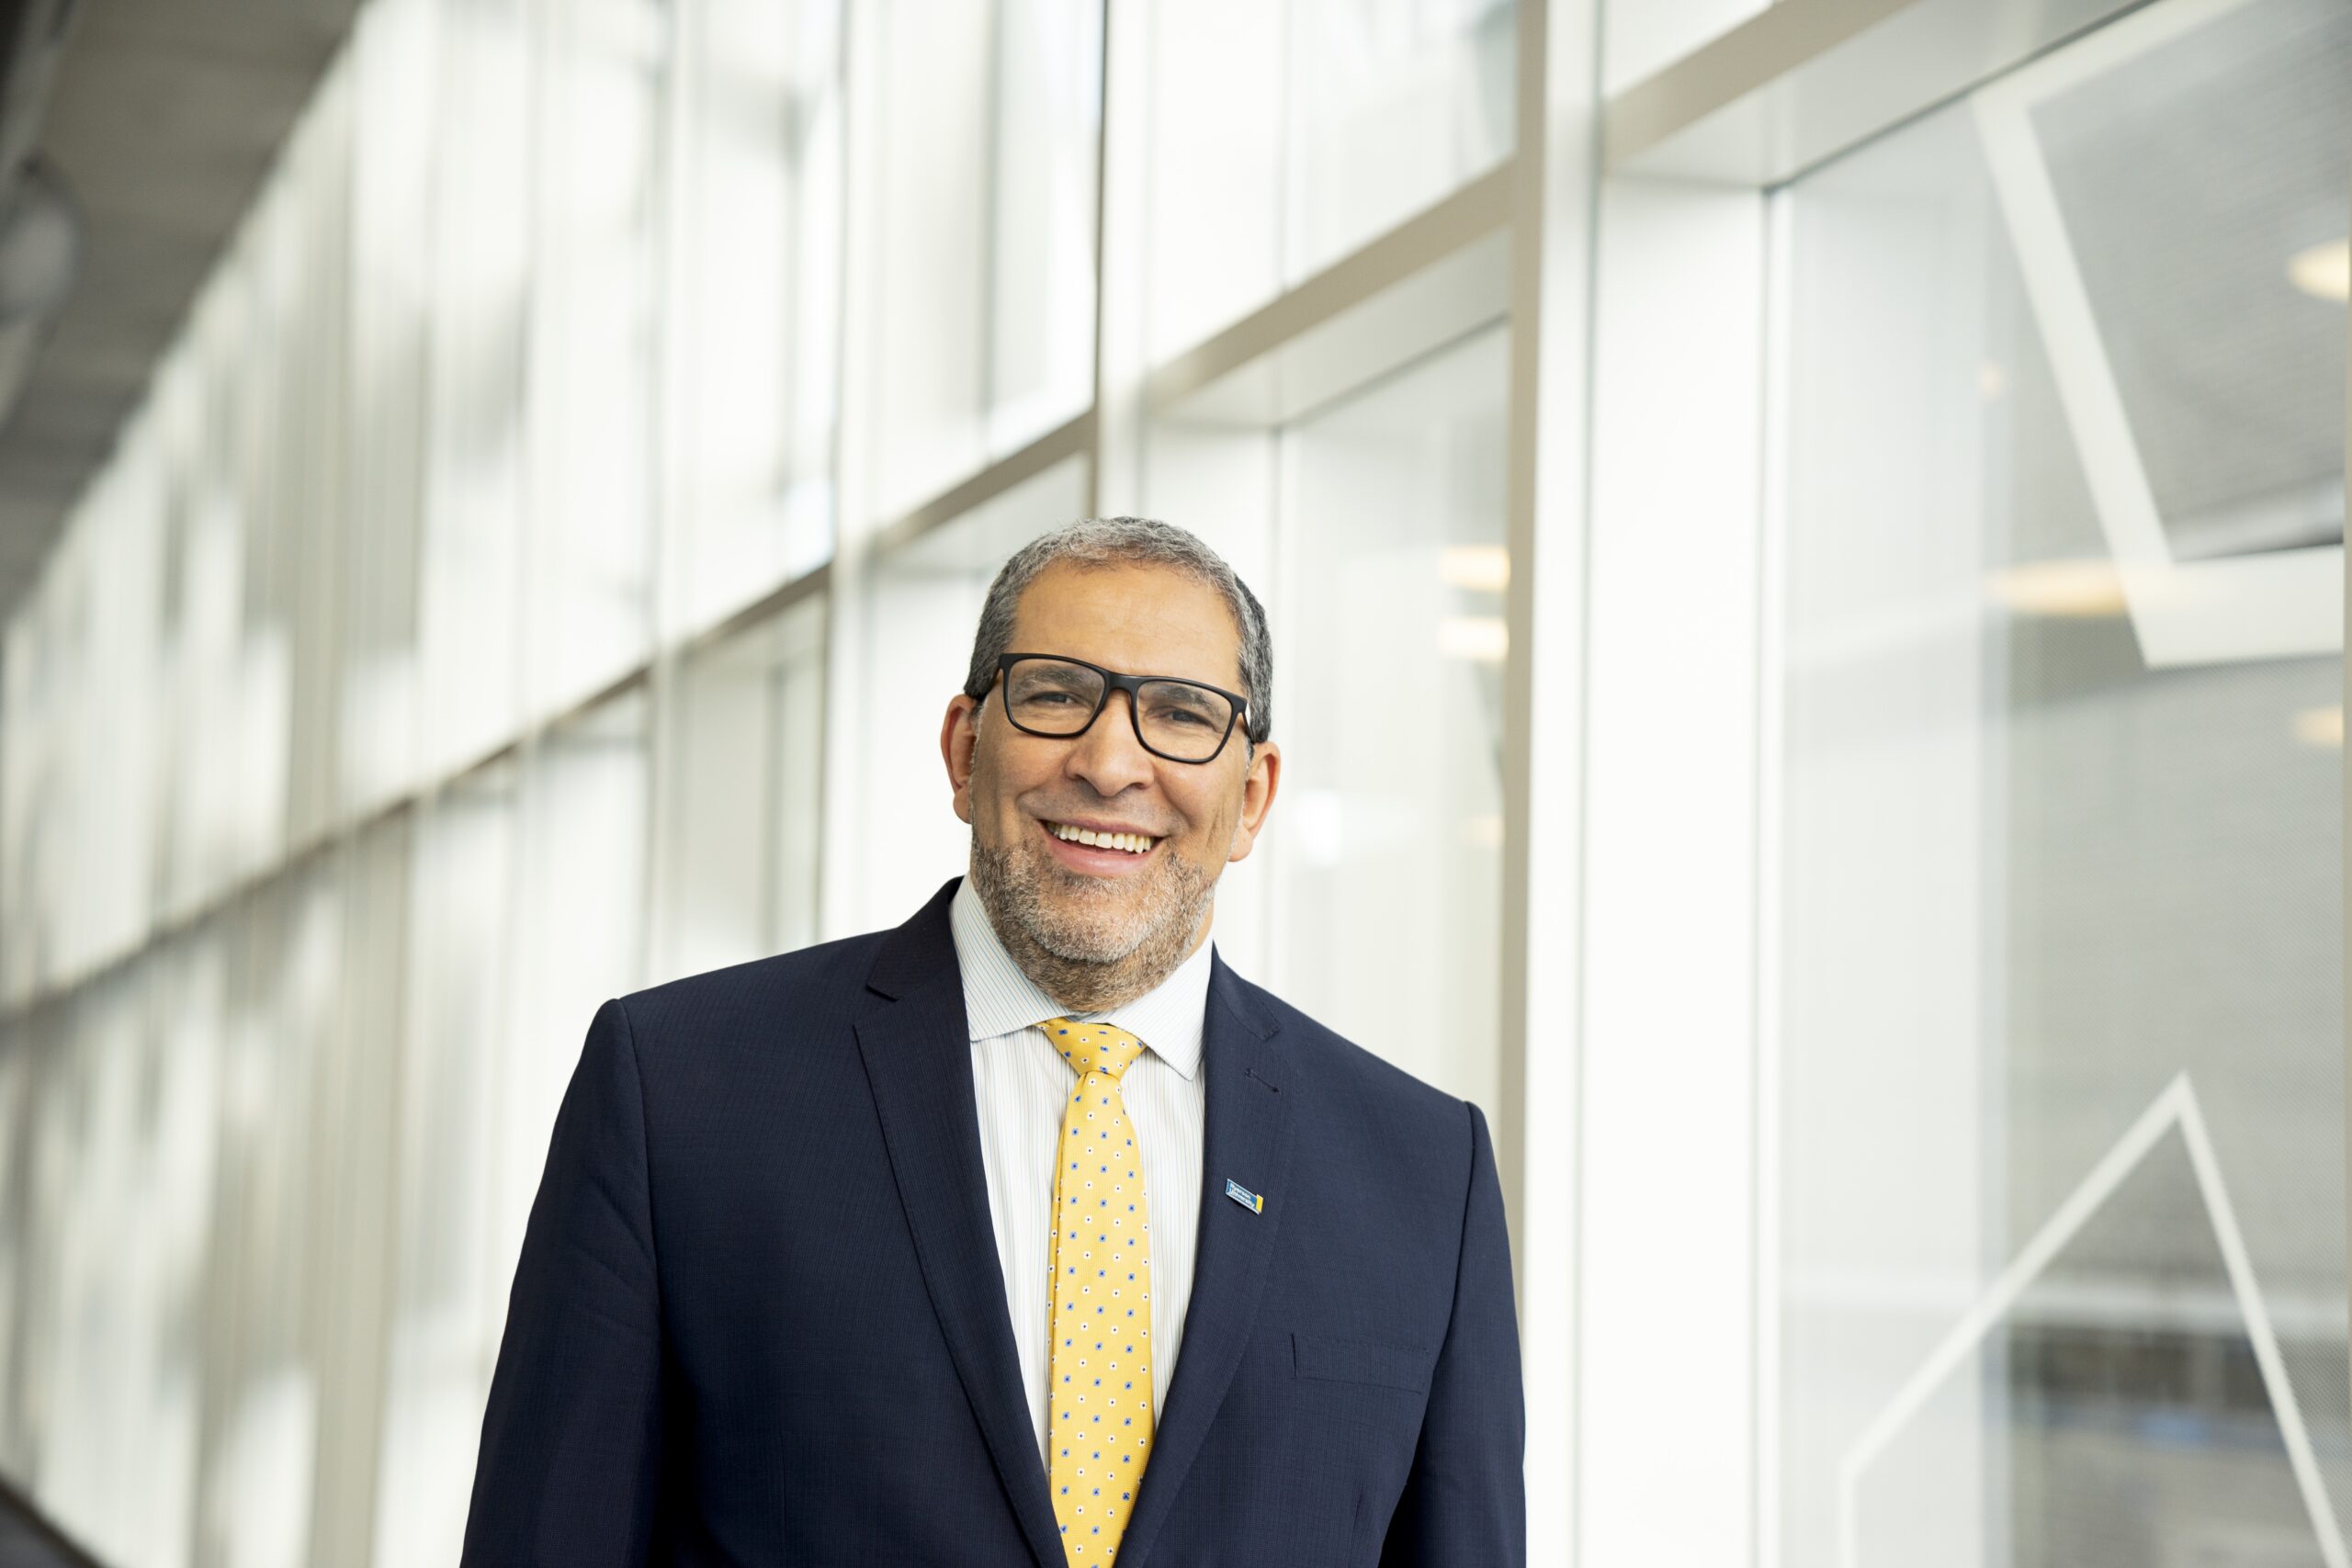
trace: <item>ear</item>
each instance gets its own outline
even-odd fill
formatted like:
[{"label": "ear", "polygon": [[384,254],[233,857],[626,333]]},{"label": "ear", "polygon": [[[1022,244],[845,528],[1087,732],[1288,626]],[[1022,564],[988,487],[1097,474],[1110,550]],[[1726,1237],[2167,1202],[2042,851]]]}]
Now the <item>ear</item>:
[{"label": "ear", "polygon": [[979,702],[959,692],[949,703],[944,720],[940,739],[943,757],[953,793],[952,805],[958,818],[968,825],[972,820],[973,810],[970,798],[978,718]]},{"label": "ear", "polygon": [[1271,740],[1257,747],[1243,781],[1241,808],[1227,861],[1238,862],[1247,857],[1263,827],[1277,791],[1281,768],[1280,748]]}]

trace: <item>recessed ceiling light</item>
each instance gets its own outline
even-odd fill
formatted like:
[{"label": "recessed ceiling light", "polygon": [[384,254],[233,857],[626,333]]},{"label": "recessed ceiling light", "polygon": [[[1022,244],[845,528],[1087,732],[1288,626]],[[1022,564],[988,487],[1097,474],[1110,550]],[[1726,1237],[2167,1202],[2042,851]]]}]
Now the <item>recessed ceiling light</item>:
[{"label": "recessed ceiling light", "polygon": [[1500,592],[1508,586],[1510,562],[1507,548],[1498,545],[1444,546],[1441,553],[1440,568],[1442,579],[1452,586],[1470,590]]},{"label": "recessed ceiling light", "polygon": [[2295,739],[2303,745],[2324,750],[2341,750],[2344,743],[2345,724],[2344,710],[2340,705],[2301,710],[2292,715],[2292,731]]},{"label": "recessed ceiling light", "polygon": [[2107,618],[2123,615],[2127,607],[2120,579],[2112,562],[2104,558],[2076,558],[2028,563],[1993,573],[1986,583],[1991,597],[2017,615],[2060,618]]},{"label": "recessed ceiling light", "polygon": [[1501,617],[1466,616],[1447,616],[1437,624],[1439,651],[1442,657],[1482,663],[1502,663],[1506,658],[1508,647],[1507,625]]},{"label": "recessed ceiling light", "polygon": [[2352,240],[2341,239],[2310,247],[2289,259],[2288,269],[2290,279],[2297,288],[2316,299],[2340,303],[2352,299]]}]

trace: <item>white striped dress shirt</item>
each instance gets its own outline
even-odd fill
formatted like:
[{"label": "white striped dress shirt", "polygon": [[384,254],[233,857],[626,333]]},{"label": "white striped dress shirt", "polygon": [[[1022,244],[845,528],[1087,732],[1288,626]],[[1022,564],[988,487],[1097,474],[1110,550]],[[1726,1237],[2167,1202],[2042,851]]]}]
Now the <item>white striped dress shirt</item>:
[{"label": "white striped dress shirt", "polygon": [[[1046,1428],[1053,1179],[1064,1112],[1076,1083],[1075,1070],[1048,1043],[1038,1022],[1066,1013],[1012,960],[967,875],[951,902],[951,926],[960,965],[970,1038],[981,1150],[1013,1334],[1041,1459],[1048,1459]],[[1154,1416],[1164,1410],[1189,1303],[1197,1239],[1204,1119],[1202,1043],[1213,943],[1205,939],[1160,985],[1139,998],[1106,1011],[1067,1014],[1080,1022],[1108,1022],[1138,1037],[1146,1048],[1118,1080],[1143,1160],[1151,1271]]]}]

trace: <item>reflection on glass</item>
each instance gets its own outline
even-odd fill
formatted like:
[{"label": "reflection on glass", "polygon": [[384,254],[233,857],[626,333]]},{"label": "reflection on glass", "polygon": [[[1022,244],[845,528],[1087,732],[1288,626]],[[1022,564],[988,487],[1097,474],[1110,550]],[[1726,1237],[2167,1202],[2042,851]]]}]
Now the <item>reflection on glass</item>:
[{"label": "reflection on glass", "polygon": [[811,941],[816,919],[815,847],[820,758],[823,614],[821,603],[812,597],[697,654],[682,669],[662,731],[662,826],[653,972],[648,983],[754,959]]},{"label": "reflection on glass", "polygon": [[[640,685],[606,701],[548,735],[526,760],[522,770],[515,925],[509,943],[507,972],[514,1000],[494,1065],[497,1127],[489,1219],[492,1278],[510,1281],[558,1107],[590,1022],[603,1000],[638,987],[645,967],[648,795],[648,702]],[[497,1328],[503,1328],[504,1301],[500,1297]]]},{"label": "reflection on glass", "polygon": [[413,839],[413,908],[403,985],[393,1244],[373,1551],[377,1568],[449,1563],[458,1556],[506,1278],[495,1272],[489,1231],[498,1126],[495,1064],[505,1051],[512,998],[506,963],[514,927],[517,839],[514,770],[504,765],[462,781],[431,804]]},{"label": "reflection on glass", "polygon": [[1494,1109],[1498,1075],[1501,860],[1504,459],[1507,333],[1497,328],[1420,363],[1285,432],[1288,498],[1282,521],[1277,597],[1270,608],[1276,654],[1274,735],[1283,747],[1284,776],[1264,851],[1273,899],[1272,986],[1339,1031],[1430,1082]]},{"label": "reflection on glass", "polygon": [[1501,0],[1292,0],[1287,75],[1289,135],[1285,275],[1291,280],[1314,272],[1352,247],[1490,168],[1510,152],[1515,133],[1515,6]]},{"label": "reflection on glass", "polygon": [[330,1049],[348,899],[324,866],[272,886],[244,908],[231,930],[232,974],[242,977],[230,993],[221,1043],[214,1280],[220,1282],[205,1314],[209,1410],[195,1515],[195,1536],[231,1561],[300,1562],[311,1541],[323,1370],[311,1323],[322,1286],[311,1251],[325,1225],[321,1128],[313,1109],[325,1110],[320,1066]]},{"label": "reflection on glass", "polygon": [[484,753],[513,731],[520,712],[520,652],[514,612],[520,601],[531,240],[531,85],[526,0],[447,6],[434,161],[429,421],[423,455],[426,502],[420,583],[425,764],[441,772]]},{"label": "reflection on glass", "polygon": [[578,0],[544,11],[537,104],[540,285],[532,295],[528,570],[531,711],[544,714],[593,692],[644,655],[651,632],[650,592],[655,393],[660,385],[652,315],[656,273],[655,221],[661,198],[661,92],[671,37],[663,7],[652,0]]},{"label": "reflection on glass", "polygon": [[[2352,181],[2352,13],[2324,0],[2255,0],[2194,8],[2168,0],[1808,176],[1791,191],[1780,1065],[1779,1496],[1782,1561],[1847,1565],[2338,1561],[2352,1474],[2346,1365],[2341,947],[2341,672],[2335,645],[2265,643],[2310,590],[2339,594],[2341,513],[2306,504],[2343,472],[2344,313],[2292,286],[2290,258],[2346,228]],[[2184,209],[2231,216],[2184,228]]]},{"label": "reflection on glass", "polygon": [[673,11],[680,58],[671,88],[679,114],[669,310],[675,326],[681,550],[664,623],[673,628],[707,626],[831,553],[832,491],[831,478],[840,301],[838,220],[842,133],[840,8],[830,3],[775,4],[771,0],[708,0]]},{"label": "reflection on glass", "polygon": [[875,8],[883,129],[877,153],[875,411],[879,443],[874,503],[881,518],[899,515],[1083,410],[1091,398],[1096,161],[1100,108],[1101,0],[1001,0],[942,6],[913,0],[889,0]]},{"label": "reflection on glass", "polygon": [[1152,7],[1148,347],[1156,357],[1173,355],[1498,164],[1510,152],[1515,135],[1515,6],[1508,0],[1189,0]]}]

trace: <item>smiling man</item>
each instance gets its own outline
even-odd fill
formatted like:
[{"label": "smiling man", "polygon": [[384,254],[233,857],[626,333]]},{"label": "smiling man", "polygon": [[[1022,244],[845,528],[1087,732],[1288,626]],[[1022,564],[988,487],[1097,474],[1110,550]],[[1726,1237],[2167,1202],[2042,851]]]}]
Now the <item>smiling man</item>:
[{"label": "smiling man", "polygon": [[1264,612],[1224,560],[1182,528],[1119,517],[1071,525],[1015,554],[989,590],[964,690],[950,700],[939,739],[956,814],[972,828],[969,863],[903,925],[631,993],[600,1009],[563,1104],[526,1235],[483,1429],[463,1561],[469,1564],[1340,1565],[1503,1568],[1524,1562],[1523,1411],[1509,1247],[1493,1152],[1481,1111],[1419,1082],[1233,973],[1210,941],[1217,880],[1265,831],[1280,779]]}]

